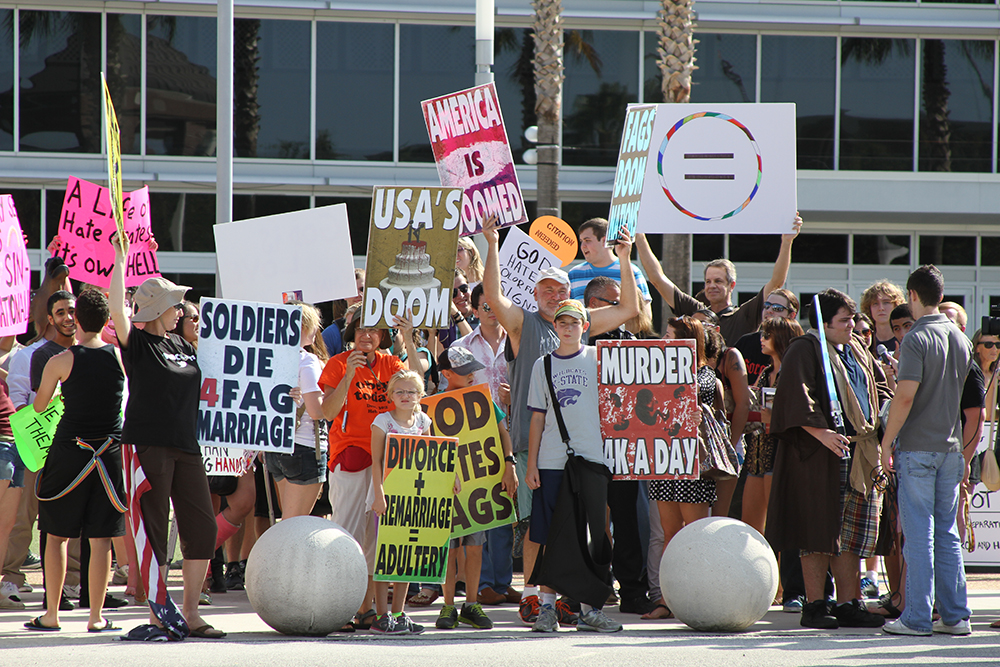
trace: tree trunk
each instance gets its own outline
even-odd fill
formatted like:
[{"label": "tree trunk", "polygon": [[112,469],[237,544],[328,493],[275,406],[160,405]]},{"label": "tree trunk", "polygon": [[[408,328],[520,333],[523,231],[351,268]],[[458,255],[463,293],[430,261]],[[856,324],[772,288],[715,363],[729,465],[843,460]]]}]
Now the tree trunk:
[{"label": "tree trunk", "polygon": [[538,124],[537,205],[537,215],[560,215],[559,189],[560,131],[563,74],[563,34],[561,12],[561,0],[532,0],[535,12],[534,31],[535,55],[534,61],[537,126]]},{"label": "tree trunk", "polygon": [[923,98],[925,118],[921,140],[926,146],[926,154],[919,156],[926,158],[931,171],[952,172],[952,154],[950,141],[951,135],[949,113],[949,104],[950,92],[948,87],[944,40],[936,39],[923,40],[924,49],[923,58],[924,77],[923,84]]},{"label": "tree trunk", "polygon": [[[662,0],[662,8],[658,13],[659,33],[657,65],[661,70],[663,99],[667,103],[688,103],[690,99],[692,74],[695,67],[695,52],[693,0]],[[661,257],[665,274],[682,290],[689,293],[691,289],[691,234],[664,234]]]}]

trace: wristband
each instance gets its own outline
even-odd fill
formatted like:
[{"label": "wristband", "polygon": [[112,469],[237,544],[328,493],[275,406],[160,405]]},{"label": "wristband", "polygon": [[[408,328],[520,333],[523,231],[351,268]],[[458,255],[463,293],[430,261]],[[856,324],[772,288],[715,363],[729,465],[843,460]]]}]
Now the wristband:
[{"label": "wristband", "polygon": [[508,462],[515,463],[516,463],[516,459],[514,455],[509,455],[504,457],[504,460]]}]

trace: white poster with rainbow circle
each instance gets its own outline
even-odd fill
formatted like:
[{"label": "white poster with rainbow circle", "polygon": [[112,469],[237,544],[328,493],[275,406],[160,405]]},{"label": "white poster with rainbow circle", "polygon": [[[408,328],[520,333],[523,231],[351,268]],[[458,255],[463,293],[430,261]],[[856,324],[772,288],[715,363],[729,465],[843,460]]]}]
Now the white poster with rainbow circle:
[{"label": "white poster with rainbow circle", "polygon": [[[790,233],[797,209],[796,180],[796,126],[795,105],[790,103],[760,104],[680,104],[630,105],[626,120],[610,210],[608,238],[616,238],[618,228],[649,233]],[[638,201],[634,200],[638,190],[642,194]]]}]

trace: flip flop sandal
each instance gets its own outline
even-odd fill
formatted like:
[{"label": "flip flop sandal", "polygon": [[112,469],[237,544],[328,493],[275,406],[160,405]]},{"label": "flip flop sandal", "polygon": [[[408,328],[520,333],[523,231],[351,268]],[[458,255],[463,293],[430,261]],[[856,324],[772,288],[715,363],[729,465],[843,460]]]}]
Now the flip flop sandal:
[{"label": "flip flop sandal", "polygon": [[226,636],[225,632],[214,628],[211,624],[206,624],[190,631],[190,636],[195,638],[220,639]]},{"label": "flip flop sandal", "polygon": [[95,628],[88,627],[87,632],[92,633],[97,633],[113,631],[121,631],[121,628],[114,625],[110,619],[105,619],[105,622],[103,626]]},{"label": "flip flop sandal", "polygon": [[410,605],[418,607],[426,607],[431,605],[440,595],[435,591],[429,591],[423,590],[412,597],[408,601]]},{"label": "flip flop sandal", "polygon": [[62,627],[58,626],[52,627],[44,625],[41,621],[41,617],[37,617],[29,621],[24,623],[24,627],[29,630],[36,631],[42,631],[51,632],[60,631]]},{"label": "flip flop sandal", "polygon": [[996,620],[991,623],[989,627],[992,628],[1000,628],[1000,620]]},{"label": "flip flop sandal", "polygon": [[[653,610],[648,613],[641,616],[642,619],[647,620],[665,620],[674,618],[674,616],[668,607],[665,604],[657,603]],[[652,616],[661,608],[666,611],[666,614],[662,616]]]},{"label": "flip flop sandal", "polygon": [[352,624],[356,630],[369,630],[378,616],[374,610],[370,609],[355,620]]}]

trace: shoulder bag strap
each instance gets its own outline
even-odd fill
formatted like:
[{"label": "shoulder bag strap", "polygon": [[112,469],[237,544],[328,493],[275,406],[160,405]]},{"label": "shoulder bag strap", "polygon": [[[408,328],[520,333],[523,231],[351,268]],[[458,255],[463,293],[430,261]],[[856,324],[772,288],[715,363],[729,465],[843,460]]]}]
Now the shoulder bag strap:
[{"label": "shoulder bag strap", "polygon": [[551,354],[547,354],[543,359],[543,364],[551,401],[553,406],[553,411],[555,415],[561,438],[565,445],[569,454],[575,454],[570,444],[570,438],[561,413],[561,408],[558,400],[556,396],[552,379],[551,358]]}]

